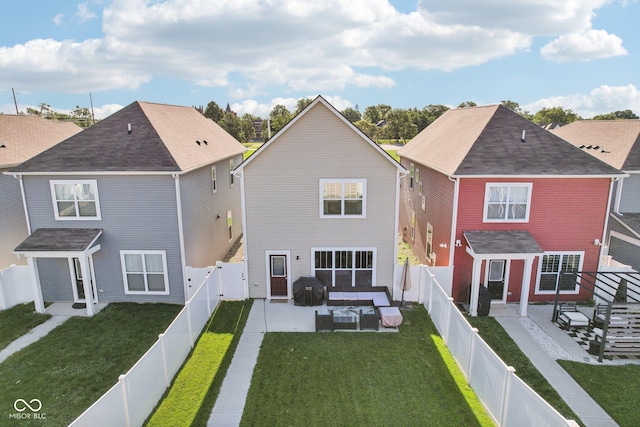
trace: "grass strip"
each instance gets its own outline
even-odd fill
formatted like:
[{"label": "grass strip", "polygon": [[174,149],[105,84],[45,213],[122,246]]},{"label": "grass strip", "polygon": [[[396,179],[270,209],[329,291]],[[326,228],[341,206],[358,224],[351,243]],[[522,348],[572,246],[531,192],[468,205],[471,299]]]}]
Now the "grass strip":
[{"label": "grass strip", "polygon": [[534,390],[553,407],[566,418],[581,423],[577,416],[565,402],[557,391],[535,367],[530,360],[521,350],[495,318],[491,317],[466,317],[470,324],[479,330],[479,334],[483,339],[507,365],[512,366],[516,369],[516,375]]},{"label": "grass strip", "polygon": [[400,328],[400,333],[350,332],[320,333],[266,333],[262,345],[246,402],[241,426],[265,426],[282,425],[311,427],[315,426],[394,425],[453,425],[476,426],[485,425],[469,407],[460,389],[450,374],[431,336],[438,334],[424,307],[403,310],[404,321]]},{"label": "grass strip", "polygon": [[465,400],[476,417],[482,426],[496,426],[492,418],[487,412],[482,403],[468,383],[456,361],[448,349],[442,337],[435,335],[431,335],[432,339],[441,357],[462,394]]},{"label": "grass strip", "polygon": [[49,319],[50,315],[35,312],[34,303],[20,304],[0,312],[0,350],[6,348],[11,342],[25,334],[35,327]]},{"label": "grass strip", "polygon": [[179,312],[182,306],[171,304],[112,303],[93,317],[72,317],[39,340],[10,357],[0,364],[0,411],[3,417],[12,412],[14,403],[19,397],[28,401],[35,398],[42,402],[42,413],[46,413],[46,419],[36,421],[38,426],[57,426],[68,425],[115,384],[119,375],[126,373],[155,342]]},{"label": "grass strip", "polygon": [[622,427],[638,426],[638,416],[637,405],[640,400],[640,365],[622,365],[616,366],[587,364],[563,360],[557,361],[602,408]]},{"label": "grass strip", "polygon": [[167,395],[149,421],[147,425],[153,427],[158,426],[162,427],[167,426],[190,426],[194,420],[233,338],[233,334],[217,334],[210,332],[205,332],[201,336],[190,357],[178,374]]}]

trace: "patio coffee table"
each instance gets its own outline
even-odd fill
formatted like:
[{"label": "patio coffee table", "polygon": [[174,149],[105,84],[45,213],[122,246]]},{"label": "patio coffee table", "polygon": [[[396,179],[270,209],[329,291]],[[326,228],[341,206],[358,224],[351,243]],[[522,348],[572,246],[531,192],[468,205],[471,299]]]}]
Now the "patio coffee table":
[{"label": "patio coffee table", "polygon": [[352,309],[336,309],[332,311],[333,317],[333,323],[334,329],[357,329],[359,313],[359,311]]}]

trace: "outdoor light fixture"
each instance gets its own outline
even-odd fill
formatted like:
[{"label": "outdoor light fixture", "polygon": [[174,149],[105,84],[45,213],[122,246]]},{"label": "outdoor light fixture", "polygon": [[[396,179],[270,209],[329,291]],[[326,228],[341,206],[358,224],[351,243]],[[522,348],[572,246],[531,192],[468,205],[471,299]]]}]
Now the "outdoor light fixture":
[{"label": "outdoor light fixture", "polygon": [[457,247],[461,247],[462,245],[461,240],[457,239],[459,240],[456,240],[455,245]]},{"label": "outdoor light fixture", "polygon": [[447,243],[441,243],[438,245],[442,248],[447,248]]},{"label": "outdoor light fixture", "polygon": [[594,245],[599,246],[603,245],[602,244],[599,239],[595,239],[594,241]]}]

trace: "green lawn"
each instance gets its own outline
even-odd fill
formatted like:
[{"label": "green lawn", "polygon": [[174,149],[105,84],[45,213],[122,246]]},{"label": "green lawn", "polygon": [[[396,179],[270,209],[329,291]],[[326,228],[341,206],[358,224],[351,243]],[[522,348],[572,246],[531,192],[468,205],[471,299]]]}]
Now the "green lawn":
[{"label": "green lawn", "polygon": [[609,366],[586,364],[568,361],[559,361],[560,364],[615,421],[622,427],[628,427],[637,426],[639,422],[637,406],[640,399],[640,365]]},{"label": "green lawn", "polygon": [[577,416],[562,399],[558,393],[539,372],[502,327],[493,317],[467,317],[468,322],[479,330],[479,334],[483,339],[507,365],[513,366],[516,370],[516,375],[525,382],[567,419],[571,419],[580,422]]},{"label": "green lawn", "polygon": [[[9,413],[14,413],[13,404],[19,397],[26,400],[39,399],[42,403],[41,413],[46,413],[46,420],[37,420],[38,426],[62,426],[70,423],[117,382],[119,375],[126,373],[153,344],[183,307],[179,305],[119,303],[109,305],[93,318],[75,317],[69,319],[40,340],[10,357],[0,365],[0,415],[6,420]],[[20,425],[29,425],[28,420],[20,420]]]},{"label": "green lawn", "polygon": [[300,426],[416,425],[477,426],[494,425],[466,383],[459,384],[460,374],[455,363],[445,363],[439,352],[445,349],[423,306],[403,311],[405,320],[398,333],[266,333],[264,339],[249,391],[241,425],[247,426],[272,426],[277,425]]},{"label": "green lawn", "polygon": [[31,303],[17,305],[11,308],[0,312],[0,350],[4,349],[13,341],[26,333],[35,327],[44,322],[52,316],[35,312],[34,304]]}]

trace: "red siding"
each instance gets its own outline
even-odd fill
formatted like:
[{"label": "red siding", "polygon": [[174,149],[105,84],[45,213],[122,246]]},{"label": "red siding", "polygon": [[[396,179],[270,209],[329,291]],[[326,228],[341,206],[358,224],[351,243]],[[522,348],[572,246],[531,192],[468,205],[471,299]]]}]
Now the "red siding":
[{"label": "red siding", "polygon": [[[584,251],[583,271],[597,271],[600,247],[593,244],[595,239],[602,239],[607,209],[610,182],[609,178],[540,178],[536,179],[461,179],[456,237],[464,242],[463,231],[468,230],[528,230],[544,251]],[[533,184],[532,190],[530,214],[528,223],[482,223],[486,182],[529,182]],[[471,282],[472,259],[463,248],[456,248],[453,292],[456,299],[462,298],[462,292]],[[519,301],[523,269],[523,263],[514,261],[511,264],[509,290],[511,294],[508,301]],[[554,296],[534,294],[539,263],[535,262],[533,268],[530,295],[530,301],[551,301]]]},{"label": "red siding", "polygon": [[[413,251],[422,263],[430,265],[427,261],[426,246],[426,236],[427,222],[433,226],[433,250],[436,254],[436,266],[449,266],[449,248],[451,232],[454,191],[454,183],[448,179],[446,175],[440,173],[416,163],[415,168],[420,171],[419,178],[423,185],[423,193],[426,198],[425,211],[422,211],[418,182],[414,180],[414,188],[412,192],[409,187],[409,174],[401,180],[399,230],[403,239],[412,247]],[[416,215],[415,230],[415,238],[412,242],[410,234],[412,213]],[[409,171],[411,162],[403,158],[400,163]],[[441,248],[440,243],[446,243],[448,248]]]}]

